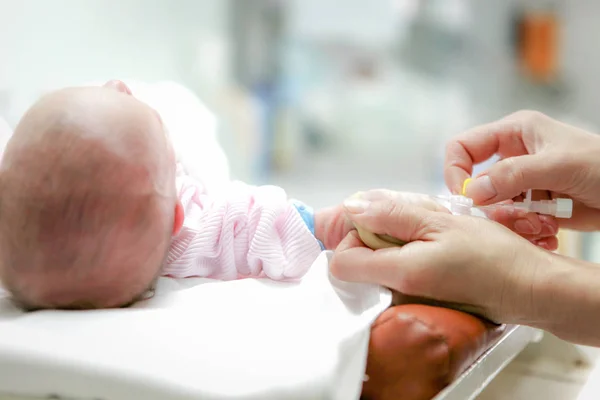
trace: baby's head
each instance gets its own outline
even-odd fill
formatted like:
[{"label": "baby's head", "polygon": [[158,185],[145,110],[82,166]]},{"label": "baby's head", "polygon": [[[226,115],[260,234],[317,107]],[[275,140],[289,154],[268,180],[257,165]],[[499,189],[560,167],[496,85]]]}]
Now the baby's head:
[{"label": "baby's head", "polygon": [[74,88],[57,91],[42,98],[24,115],[7,146],[0,165],[0,279],[16,300],[28,309],[53,308],[72,309],[123,307],[143,296],[156,279],[167,253],[171,236],[181,225],[182,215],[175,190],[175,157],[159,117],[154,110],[134,98],[124,84],[117,82],[101,87]]}]

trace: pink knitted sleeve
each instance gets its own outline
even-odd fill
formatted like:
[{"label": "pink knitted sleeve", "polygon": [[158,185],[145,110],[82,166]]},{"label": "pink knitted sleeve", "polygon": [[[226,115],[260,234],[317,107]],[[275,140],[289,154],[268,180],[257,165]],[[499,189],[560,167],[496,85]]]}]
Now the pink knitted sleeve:
[{"label": "pink knitted sleeve", "polygon": [[274,280],[295,279],[302,277],[306,273],[321,251],[319,243],[310,231],[292,202],[288,199],[284,189],[272,186],[252,186],[239,182],[233,182],[226,191],[217,196],[206,194],[201,185],[188,178],[180,178],[180,198],[185,211],[184,229],[174,238],[164,272],[167,275],[179,278],[197,276],[228,280],[246,277],[258,277],[265,276]]}]

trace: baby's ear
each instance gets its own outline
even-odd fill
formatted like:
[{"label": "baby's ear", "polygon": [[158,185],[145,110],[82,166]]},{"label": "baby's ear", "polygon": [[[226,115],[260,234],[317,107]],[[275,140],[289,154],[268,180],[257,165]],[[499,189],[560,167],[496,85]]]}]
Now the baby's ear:
[{"label": "baby's ear", "polygon": [[175,236],[179,233],[183,225],[185,216],[183,207],[180,201],[177,201],[177,203],[175,207],[174,218],[174,223],[172,235]]},{"label": "baby's ear", "polygon": [[123,81],[117,80],[111,80],[102,86],[107,87],[118,91],[125,94],[132,95],[132,93],[130,89]]}]

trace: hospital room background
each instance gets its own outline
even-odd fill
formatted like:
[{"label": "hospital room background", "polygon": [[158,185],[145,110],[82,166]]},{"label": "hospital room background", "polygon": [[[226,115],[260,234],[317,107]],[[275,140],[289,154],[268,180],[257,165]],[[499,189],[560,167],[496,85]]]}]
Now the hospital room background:
[{"label": "hospital room background", "polygon": [[[318,207],[337,203],[356,190],[379,187],[436,194],[445,190],[441,171],[445,140],[464,129],[524,108],[536,109],[595,132],[600,132],[600,78],[600,48],[595,39],[599,33],[600,2],[501,0],[5,0],[0,0],[0,114],[14,127],[24,111],[41,94],[54,88],[116,78],[148,82],[175,81],[189,88],[217,117],[219,139],[229,158],[234,177],[254,184],[280,184],[293,196]],[[549,336],[540,343],[532,345],[505,369],[479,398],[486,399],[575,399],[594,365],[594,350],[574,347]],[[594,234],[578,235],[564,232],[562,252],[600,262],[600,242]]]}]

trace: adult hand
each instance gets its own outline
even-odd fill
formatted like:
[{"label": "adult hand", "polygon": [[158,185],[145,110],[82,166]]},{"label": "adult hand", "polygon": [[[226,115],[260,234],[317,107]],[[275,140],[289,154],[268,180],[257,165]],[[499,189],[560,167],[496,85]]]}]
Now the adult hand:
[{"label": "adult hand", "polygon": [[[352,221],[348,218],[344,205],[339,205],[319,210],[315,213],[315,235],[324,245],[326,249],[334,250],[347,235],[350,231],[355,231],[355,227]],[[434,200],[429,196],[415,193],[399,192],[383,189],[376,189],[368,192],[370,200],[383,200],[392,199],[396,202],[403,204],[409,204],[419,206],[434,211],[449,213],[447,209]]]},{"label": "adult hand", "polygon": [[382,198],[380,193],[365,193],[361,200],[353,199],[345,203],[348,219],[374,233],[389,235],[408,242],[405,246],[373,251],[363,245],[355,231],[351,231],[336,249],[330,265],[331,273],[341,280],[381,284],[406,295],[465,305],[496,322],[522,324],[544,329],[564,339],[587,345],[600,346],[600,320],[596,317],[600,304],[600,269],[597,265],[557,255],[532,245],[500,224],[480,218],[453,215],[410,203],[401,202],[402,197],[388,196]]},{"label": "adult hand", "polygon": [[374,251],[364,246],[355,231],[350,232],[337,248],[330,265],[332,274],[342,280],[375,283],[388,287],[406,295],[426,298],[465,305],[481,310],[481,314],[497,322],[519,323],[535,319],[535,310],[530,307],[531,290],[535,285],[536,271],[546,266],[552,254],[535,246],[499,224],[481,218],[452,215],[446,212],[401,201],[399,197],[389,196],[383,199],[380,193],[367,192],[360,200],[351,199],[345,203],[348,219],[371,232],[388,235],[407,242],[405,246]]},{"label": "adult hand", "polygon": [[445,181],[453,193],[460,193],[465,180],[471,176],[475,164],[485,161],[496,154],[502,159],[471,181],[466,188],[466,195],[480,205],[490,204],[517,198],[528,189],[543,190],[537,198],[571,197],[575,202],[572,219],[559,219],[520,212],[497,211],[488,216],[532,241],[552,250],[558,244],[554,237],[559,226],[581,230],[596,230],[600,228],[600,137],[580,129],[559,122],[537,112],[521,111],[495,122],[472,129],[452,140],[447,146],[445,166]]}]

